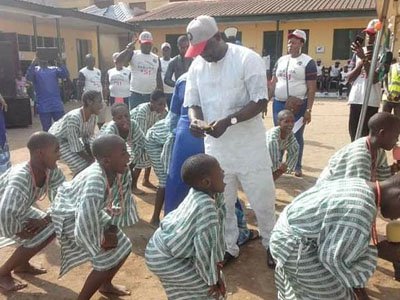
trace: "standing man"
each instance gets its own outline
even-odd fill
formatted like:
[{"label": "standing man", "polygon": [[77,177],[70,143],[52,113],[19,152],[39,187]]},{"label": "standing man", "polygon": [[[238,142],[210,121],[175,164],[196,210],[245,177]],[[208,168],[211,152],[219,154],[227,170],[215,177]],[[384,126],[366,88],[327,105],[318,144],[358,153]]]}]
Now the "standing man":
[{"label": "standing man", "polygon": [[38,53],[27,70],[26,79],[32,82],[34,86],[36,97],[37,112],[38,112],[43,131],[47,131],[51,127],[52,123],[60,119],[64,114],[64,106],[61,98],[61,94],[59,84],[59,79],[66,79],[69,77],[69,73],[65,65],[62,64],[58,58],[57,62],[57,66],[50,66],[47,58]]},{"label": "standing man", "polygon": [[158,56],[152,53],[151,51],[153,44],[153,38],[150,32],[144,30],[139,36],[140,50],[135,50],[136,39],[127,45],[125,50],[120,53],[115,62],[125,65],[130,61],[131,75],[130,90],[131,92],[129,108],[130,110],[143,103],[149,102],[151,93],[157,88],[163,92],[163,86],[161,72],[161,64]]},{"label": "standing man", "polygon": [[[81,96],[83,92],[92,90],[97,91],[101,93],[103,98],[103,89],[101,77],[101,71],[95,67],[95,57],[91,54],[87,54],[85,57],[85,64],[86,66],[79,71],[78,86],[78,100],[81,100]],[[103,107],[101,110],[97,120],[99,130],[105,122],[106,103],[103,103]]]},{"label": "standing man", "polygon": [[130,69],[124,66],[120,63],[117,63],[116,60],[120,52],[115,52],[112,56],[115,66],[115,67],[107,71],[106,82],[105,86],[108,90],[109,98],[109,105],[112,106],[115,102],[117,103],[124,102],[129,108],[130,86],[130,80],[131,74]]},{"label": "standing man", "polygon": [[400,50],[398,54],[397,62],[391,65],[390,68],[389,74],[387,75],[388,79],[388,91],[387,100],[383,101],[383,106],[382,110],[391,113],[393,109],[395,115],[400,117]]},{"label": "standing man", "polygon": [[[357,41],[352,43],[351,47],[354,54],[351,63],[352,69],[348,75],[348,80],[352,85],[348,101],[350,105],[349,124],[349,130],[351,141],[355,140],[359,120],[363,104],[370,66],[370,62],[372,58],[373,47],[376,33],[375,28],[376,23],[380,21],[377,19],[372,19],[369,23],[366,29],[364,30],[366,47],[364,47]],[[368,121],[379,109],[381,97],[381,86],[379,82],[378,73],[376,69],[374,73],[373,83],[368,101],[368,105],[362,129],[361,136],[367,136],[369,132],[368,127]]]},{"label": "standing man", "polygon": [[165,42],[161,45],[162,55],[163,55],[160,59],[161,67],[161,71],[163,83],[163,87],[165,95],[166,95],[167,99],[166,98],[168,109],[169,109],[174,88],[167,85],[164,81],[165,75],[167,71],[168,67],[172,60],[171,59],[171,46],[169,43]]},{"label": "standing man", "polygon": [[[299,154],[297,164],[295,170],[295,176],[302,177],[302,161],[304,145],[304,139],[303,137],[305,125],[311,122],[311,115],[316,89],[317,70],[315,62],[310,56],[302,53],[302,48],[307,39],[305,31],[297,29],[288,35],[288,54],[279,58],[275,66],[271,83],[271,98],[273,98],[273,113],[274,125],[278,126],[278,115],[280,111],[286,108],[292,110],[295,115],[295,122],[303,117],[303,126],[296,132],[295,136],[299,145]],[[289,105],[296,102],[297,109]]]},{"label": "standing man", "polygon": [[224,194],[226,206],[226,213],[225,238],[226,244],[225,263],[239,255],[239,248],[236,243],[239,235],[237,220],[235,213],[235,204],[240,183],[257,217],[263,246],[267,249],[268,266],[273,267],[274,262],[268,250],[270,235],[275,222],[275,188],[271,169],[272,165],[265,142],[265,130],[261,115],[267,104],[267,94],[266,71],[261,57],[250,49],[223,41],[214,18],[207,16],[200,16],[189,23],[187,30],[191,45],[186,53],[187,57],[197,57],[194,61],[188,72],[184,106],[188,106],[191,122],[190,129],[195,136],[205,136],[205,153],[216,157],[225,173],[225,180],[226,185]]},{"label": "standing man", "polygon": [[183,74],[187,72],[193,60],[193,59],[189,57],[185,57],[185,55],[189,46],[189,40],[186,35],[182,35],[177,38],[177,43],[179,54],[174,57],[171,61],[166,72],[164,80],[165,84],[171,87],[175,87],[176,80]]}]

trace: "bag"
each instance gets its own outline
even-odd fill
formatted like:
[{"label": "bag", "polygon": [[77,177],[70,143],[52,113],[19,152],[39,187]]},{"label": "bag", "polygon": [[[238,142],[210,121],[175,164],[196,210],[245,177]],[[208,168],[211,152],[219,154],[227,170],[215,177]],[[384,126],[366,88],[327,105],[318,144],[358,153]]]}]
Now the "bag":
[{"label": "bag", "polygon": [[292,96],[289,96],[286,101],[285,106],[285,108],[293,112],[294,116],[295,115],[300,112],[302,106],[304,102],[305,101],[300,98]]}]

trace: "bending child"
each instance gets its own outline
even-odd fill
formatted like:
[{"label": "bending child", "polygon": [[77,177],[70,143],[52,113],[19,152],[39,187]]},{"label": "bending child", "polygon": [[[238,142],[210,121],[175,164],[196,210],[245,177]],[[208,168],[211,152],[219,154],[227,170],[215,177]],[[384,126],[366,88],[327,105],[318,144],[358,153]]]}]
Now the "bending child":
[{"label": "bending child", "polygon": [[83,106],[69,112],[53,124],[49,130],[49,132],[55,135],[58,139],[60,144],[61,158],[67,165],[70,169],[74,176],[89,166],[94,160],[90,148],[91,141],[94,137],[94,132],[96,125],[98,115],[103,106],[103,102],[101,93],[96,91],[85,91],[82,97]]},{"label": "bending child", "polygon": [[[150,102],[141,104],[135,108],[130,111],[130,115],[132,119],[136,121],[144,134],[145,136],[148,130],[158,121],[162,119],[166,116],[166,96],[163,92],[159,90],[155,90],[151,95]],[[151,183],[149,179],[151,168],[151,163],[148,156],[145,151],[140,158],[137,164],[134,169],[133,174],[133,192],[136,194],[144,194],[144,192],[137,188],[137,182],[141,172],[141,169],[145,169],[144,177],[142,183],[143,186],[151,188],[155,188],[155,186]]]},{"label": "bending child", "polygon": [[390,151],[396,145],[400,131],[400,119],[392,114],[385,112],[379,112],[372,116],[368,122],[369,134],[367,137],[362,137],[347,145],[334,154],[330,159],[328,165],[321,173],[317,182],[319,183],[325,180],[332,180],[355,177],[373,181],[379,180],[380,181],[387,179],[397,170],[397,164],[395,163],[391,166],[388,165],[387,158],[385,150]]},{"label": "bending child", "polygon": [[185,183],[191,187],[189,193],[178,208],[168,214],[161,222],[160,226],[151,238],[146,248],[145,257],[148,268],[159,277],[167,294],[168,299],[219,299],[225,296],[225,285],[222,275],[220,263],[223,259],[225,250],[224,233],[225,205],[221,194],[224,190],[224,173],[216,159],[206,154],[198,154],[187,159],[182,167],[182,177]]},{"label": "bending child", "polygon": [[[283,110],[278,113],[278,126],[272,128],[266,132],[266,139],[267,147],[271,156],[273,176],[274,180],[277,180],[280,176],[286,172],[290,172],[294,171],[298,159],[299,145],[292,131],[293,129],[295,117],[293,113],[289,110]],[[286,151],[286,161],[282,163],[282,158],[285,151]]]},{"label": "bending child", "polygon": [[37,275],[46,273],[45,269],[30,264],[29,260],[50,243],[55,237],[53,224],[49,215],[34,206],[36,201],[42,200],[47,196],[52,197],[65,178],[61,170],[57,167],[56,163],[60,156],[59,144],[55,136],[45,132],[37,132],[30,137],[27,146],[30,153],[30,161],[12,167],[2,174],[0,178],[0,248],[16,243],[20,245],[0,268],[0,287],[6,291],[15,291],[24,288],[28,285],[12,277],[11,272]]},{"label": "bending child", "polygon": [[126,173],[129,159],[125,141],[117,135],[105,135],[97,138],[93,143],[92,151],[97,161],[80,173],[71,181],[64,184],[59,188],[57,196],[52,206],[51,214],[62,252],[60,277],[71,269],[87,261],[91,261],[93,269],[87,278],[79,295],[78,299],[90,299],[96,291],[106,294],[129,295],[130,293],[125,287],[112,284],[112,280],[131,252],[131,243],[127,236],[113,223],[113,216],[125,218],[124,214],[130,214],[126,201],[127,197],[124,193],[131,192],[122,185],[120,175]]}]

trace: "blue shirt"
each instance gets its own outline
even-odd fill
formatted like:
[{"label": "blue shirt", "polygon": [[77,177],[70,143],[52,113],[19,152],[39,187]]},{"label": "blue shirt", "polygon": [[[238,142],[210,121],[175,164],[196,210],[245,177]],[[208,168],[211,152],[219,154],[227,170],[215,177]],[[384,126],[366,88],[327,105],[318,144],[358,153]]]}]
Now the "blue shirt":
[{"label": "blue shirt", "polygon": [[69,75],[68,71],[65,66],[56,67],[54,66],[44,67],[36,66],[31,64],[28,69],[26,75],[27,80],[33,82],[36,95],[37,103],[37,107],[38,113],[59,112],[64,110],[63,101],[62,103],[58,80],[59,78],[66,79]]},{"label": "blue shirt", "polygon": [[185,92],[187,73],[185,73],[181,76],[180,76],[176,83],[174,91],[171,102],[170,111],[171,115],[170,117],[171,121],[170,122],[170,127],[171,125],[170,131],[174,132],[178,122],[180,116],[187,116],[188,114],[188,107],[184,107],[183,105]]}]

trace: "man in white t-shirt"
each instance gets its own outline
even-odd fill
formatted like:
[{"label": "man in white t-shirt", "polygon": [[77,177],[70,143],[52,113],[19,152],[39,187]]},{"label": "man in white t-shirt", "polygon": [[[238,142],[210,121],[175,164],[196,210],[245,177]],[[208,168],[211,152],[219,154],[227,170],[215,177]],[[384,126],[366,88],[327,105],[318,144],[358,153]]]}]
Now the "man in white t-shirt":
[{"label": "man in white t-shirt", "polygon": [[340,62],[338,61],[336,61],[330,68],[330,74],[329,78],[330,78],[329,85],[328,89],[330,86],[331,88],[332,82],[336,82],[337,87],[340,80],[340,76],[342,69],[340,66]]},{"label": "man in white t-shirt", "polygon": [[164,79],[169,65],[172,60],[171,57],[171,46],[169,43],[165,42],[161,45],[162,56],[163,55],[160,59],[161,67],[161,72],[164,92],[167,98],[167,105],[169,110],[170,106],[172,96],[174,89],[175,88],[171,87],[164,83]]},{"label": "man in white t-shirt", "polygon": [[163,91],[163,83],[161,73],[161,65],[158,56],[151,52],[153,44],[153,38],[151,33],[147,31],[143,31],[139,36],[140,50],[135,50],[135,46],[136,40],[135,40],[127,45],[125,50],[120,53],[116,60],[117,63],[121,63],[125,66],[129,61],[131,70],[131,78],[130,87],[131,95],[129,100],[130,104],[129,106],[130,110],[142,103],[149,102],[151,93],[156,89]]},{"label": "man in white t-shirt", "polygon": [[[356,140],[356,135],[358,124],[365,95],[365,91],[368,79],[367,76],[369,74],[370,64],[372,57],[372,50],[368,50],[356,41],[351,46],[353,52],[355,53],[351,62],[352,69],[348,75],[348,80],[352,85],[348,101],[350,105],[349,124],[349,133],[352,141]],[[378,74],[375,69],[375,74],[368,102],[366,114],[361,132],[361,136],[367,136],[369,132],[368,125],[369,120],[379,109],[381,98],[381,89],[379,81]],[[376,19],[372,19],[369,23],[366,29],[364,29],[366,46],[372,47],[374,45],[376,32],[375,27],[376,23],[380,20]]]},{"label": "man in white t-shirt", "polygon": [[[80,70],[79,69],[78,86],[78,100],[81,100],[81,95],[86,91],[92,90],[100,92],[103,94],[102,78],[101,71],[95,67],[95,61],[96,63],[95,57],[91,54],[87,54],[85,57],[85,67]],[[104,102],[103,107],[98,116],[98,128],[100,129],[105,122],[106,105]]]},{"label": "man in white t-shirt", "polygon": [[190,128],[193,135],[204,136],[205,153],[214,156],[219,162],[225,173],[224,181],[226,185],[224,195],[226,206],[225,238],[226,244],[225,263],[239,255],[239,249],[236,243],[239,233],[235,211],[235,204],[239,187],[241,185],[256,215],[263,246],[267,249],[268,266],[273,267],[274,262],[268,250],[270,234],[275,223],[275,189],[272,173],[272,163],[265,142],[265,130],[261,115],[267,104],[268,93],[266,78],[266,70],[261,57],[256,53],[248,48],[223,41],[214,18],[207,16],[200,16],[190,22],[187,28],[190,44],[186,56],[195,58],[187,74],[187,79],[184,106],[188,106],[191,123]]},{"label": "man in white t-shirt", "polygon": [[110,106],[116,103],[123,102],[129,106],[130,88],[130,81],[131,73],[129,68],[125,67],[120,63],[117,63],[116,60],[120,52],[115,52],[112,57],[115,65],[115,67],[108,70],[106,78],[106,82],[105,86],[108,88],[109,98],[109,102]]}]

